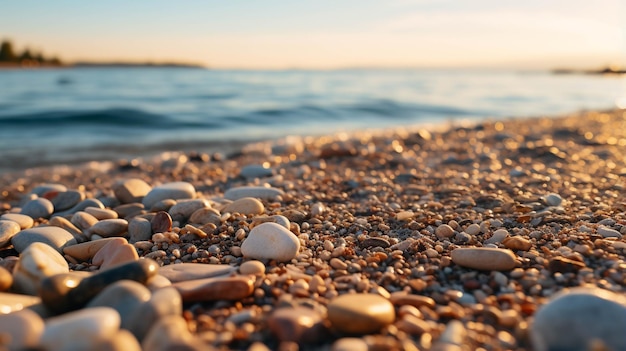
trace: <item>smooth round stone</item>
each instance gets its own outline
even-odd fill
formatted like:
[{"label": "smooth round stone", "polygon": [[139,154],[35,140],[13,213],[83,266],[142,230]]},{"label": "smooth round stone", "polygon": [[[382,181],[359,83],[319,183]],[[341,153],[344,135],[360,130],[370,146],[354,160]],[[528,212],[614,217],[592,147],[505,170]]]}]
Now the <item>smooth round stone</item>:
[{"label": "smooth round stone", "polygon": [[78,242],[82,242],[88,239],[83,233],[82,230],[77,227],[69,220],[63,217],[55,216],[48,221],[48,225],[58,227],[64,229],[70,233],[74,236]]},{"label": "smooth round stone", "polygon": [[123,204],[139,202],[152,190],[151,186],[141,179],[135,178],[120,180],[113,185],[112,189],[116,198]]},{"label": "smooth round stone", "polygon": [[552,206],[557,206],[561,205],[562,201],[562,199],[560,195],[553,193],[549,194],[544,198],[544,199],[547,205]]},{"label": "smooth round stone", "polygon": [[30,306],[35,305],[41,303],[41,299],[39,297],[35,296],[19,294],[0,292],[0,315],[22,310]]},{"label": "smooth round stone", "polygon": [[171,285],[180,293],[184,302],[196,302],[220,300],[240,300],[251,295],[254,289],[254,280],[246,276],[236,276],[234,277],[217,277],[179,282]]},{"label": "smooth round stone", "polygon": [[117,212],[114,211],[109,209],[105,209],[94,207],[88,207],[83,211],[95,217],[96,219],[101,220],[112,219],[116,219],[119,217]]},{"label": "smooth round stone", "polygon": [[516,267],[517,261],[513,252],[508,249],[490,248],[456,248],[451,253],[451,258],[454,263],[460,266],[478,270],[497,271],[501,271],[510,270]]},{"label": "smooth round stone", "polygon": [[367,334],[376,332],[395,321],[395,311],[392,303],[380,295],[374,294],[344,294],[333,299],[328,305],[328,318],[334,328],[342,332],[353,334]]},{"label": "smooth round stone", "polygon": [[622,234],[616,230],[614,229],[603,226],[601,226],[597,229],[597,233],[602,236],[605,237],[611,237],[622,238]]},{"label": "smooth round stone", "polygon": [[222,209],[222,213],[238,213],[248,215],[262,214],[265,210],[263,203],[255,198],[249,197],[245,197],[237,200],[227,205]]},{"label": "smooth round stone", "polygon": [[67,189],[65,185],[59,184],[41,184],[32,189],[30,193],[38,196],[42,196],[47,193],[52,191],[61,192],[67,191]]},{"label": "smooth round stone", "polygon": [[143,205],[147,208],[151,208],[155,204],[160,201],[168,199],[172,199],[176,200],[183,199],[191,199],[195,197],[195,189],[192,184],[185,182],[171,182],[153,188],[142,200]]},{"label": "smooth round stone", "polygon": [[108,286],[118,281],[126,279],[136,281],[145,285],[148,280],[157,274],[159,265],[153,259],[142,259],[137,261],[119,265],[101,271],[82,279],[77,279],[76,275],[64,274],[60,274],[47,278],[42,281],[41,297],[45,306],[57,313],[62,313],[81,308],[94,297]]},{"label": "smooth round stone", "polygon": [[55,249],[44,243],[36,242],[26,248],[20,255],[13,273],[14,287],[21,292],[32,295],[38,295],[41,282],[46,278],[56,274],[69,272],[69,267],[67,261]]},{"label": "smooth round stone", "polygon": [[152,236],[151,222],[144,218],[139,217],[131,219],[128,226],[129,242],[134,243],[139,241],[143,241],[150,240]]},{"label": "smooth round stone", "polygon": [[64,192],[60,192],[55,196],[51,200],[54,207],[55,212],[66,210],[76,205],[85,199],[85,195],[83,192],[75,190],[69,190]]},{"label": "smooth round stone", "polygon": [[430,297],[422,295],[413,294],[409,294],[404,291],[399,291],[391,294],[389,299],[392,304],[400,306],[407,305],[413,306],[419,308],[425,306],[434,310],[435,306],[435,301]]},{"label": "smooth round stone", "polygon": [[64,229],[53,226],[40,226],[21,231],[11,238],[11,242],[16,250],[21,253],[30,245],[37,242],[48,244],[59,252],[61,252],[64,247],[76,244],[76,240],[73,235]]},{"label": "smooth round stone", "polygon": [[165,277],[159,274],[157,274],[157,275],[151,278],[146,284],[147,288],[151,291],[155,291],[172,285],[171,281]]},{"label": "smooth round stone", "polygon": [[64,211],[57,212],[53,215],[58,216],[64,216],[72,214],[75,214],[76,212],[83,211],[88,207],[105,208],[104,204],[99,200],[97,199],[90,198],[82,201],[77,204],[73,207],[69,209]]},{"label": "smooth round stone", "polygon": [[196,211],[210,206],[207,200],[203,199],[194,199],[190,200],[182,200],[178,202],[170,208],[168,212],[172,219],[179,222],[185,221]]},{"label": "smooth round stone", "polygon": [[79,244],[68,246],[63,249],[63,253],[83,262],[87,261],[93,258],[98,251],[107,244],[112,241],[125,241],[125,239],[117,237],[113,237],[111,238],[106,238],[95,240],[90,241]]},{"label": "smooth round stone", "polygon": [[234,201],[245,197],[249,197],[261,199],[266,200],[272,200],[279,196],[281,196],[285,193],[281,190],[276,188],[263,187],[259,186],[246,186],[242,187],[239,187],[228,189],[223,196],[227,199]]},{"label": "smooth round stone", "polygon": [[2,344],[9,350],[36,350],[45,327],[43,319],[36,313],[28,309],[8,314],[0,314],[0,340],[8,340],[8,344]]},{"label": "smooth round stone", "polygon": [[481,231],[480,225],[476,224],[477,223],[473,223],[466,227],[465,232],[470,235],[478,235]]},{"label": "smooth round stone", "polygon": [[368,351],[369,347],[367,343],[363,340],[359,338],[349,337],[345,337],[335,341],[332,345],[331,351]]},{"label": "smooth round stone", "polygon": [[624,335],[624,327],[626,323],[626,302],[624,297],[603,289],[595,288],[574,288],[558,294],[536,312],[530,333],[533,349],[539,351],[557,350],[584,351],[591,349],[592,341],[602,341],[607,350],[626,350],[626,339]]},{"label": "smooth round stone", "polygon": [[114,207],[114,211],[118,213],[118,217],[123,218],[131,218],[141,214],[144,213],[145,209],[142,203],[129,203],[128,204],[124,204],[119,206]]},{"label": "smooth round stone", "polygon": [[129,244],[125,238],[115,238],[119,240],[111,240],[99,250],[94,256],[91,264],[99,266],[101,270],[117,265],[135,261],[139,259],[137,252],[134,246]]},{"label": "smooth round stone", "polygon": [[260,261],[256,260],[251,260],[245,262],[241,264],[239,268],[239,272],[244,275],[263,275],[265,272],[266,268],[264,264]]},{"label": "smooth round stone", "polygon": [[0,220],[6,220],[16,222],[20,227],[20,229],[26,229],[31,228],[34,224],[34,220],[29,216],[21,214],[15,213],[7,213],[0,216]]},{"label": "smooth round stone", "polygon": [[98,222],[98,219],[92,215],[86,212],[82,211],[77,211],[71,218],[70,222],[74,225],[79,229],[83,231],[86,231]]},{"label": "smooth round stone", "polygon": [[51,201],[45,198],[38,198],[28,201],[22,208],[20,214],[29,216],[34,219],[43,218],[48,218],[54,211],[54,207]]},{"label": "smooth round stone", "polygon": [[3,267],[0,266],[0,292],[5,291],[7,291],[13,284],[13,274]]},{"label": "smooth round stone", "polygon": [[85,306],[86,308],[99,307],[108,307],[112,308],[118,312],[121,318],[121,327],[130,331],[128,327],[131,322],[137,319],[137,315],[143,304],[150,300],[151,294],[149,290],[144,285],[134,281],[127,280],[123,280],[114,283],[104,289]]},{"label": "smooth round stone", "polygon": [[153,292],[149,300],[143,303],[129,319],[127,323],[123,324],[123,327],[129,330],[139,340],[143,340],[150,330],[152,326],[162,319],[166,319],[172,316],[181,316],[183,308],[182,297],[174,287],[166,287]]},{"label": "smooth round stone", "polygon": [[508,231],[505,229],[499,229],[495,231],[494,231],[493,235],[483,243],[487,244],[498,244],[500,243],[508,237]]},{"label": "smooth round stone", "polygon": [[158,321],[153,326],[142,342],[142,350],[160,351],[179,350],[200,350],[206,347],[199,340],[195,340],[194,336],[189,331],[186,320],[181,315],[169,316]]},{"label": "smooth round stone", "polygon": [[241,246],[241,250],[244,257],[256,259],[272,259],[281,262],[289,261],[296,257],[300,249],[300,240],[291,232],[282,226],[276,223],[262,223],[251,230]]},{"label": "smooth round stone", "polygon": [[289,341],[299,343],[315,343],[321,341],[329,333],[324,323],[324,318],[316,311],[310,308],[302,307],[296,307],[294,308],[282,308],[276,309],[268,319],[268,325],[273,334],[281,341]]},{"label": "smooth round stone", "polygon": [[205,224],[212,223],[218,225],[221,223],[221,217],[220,212],[215,209],[211,208],[205,208],[195,211],[189,218],[190,223],[200,224],[204,225]]},{"label": "smooth round stone", "polygon": [[171,231],[172,227],[173,221],[171,217],[167,212],[163,211],[158,211],[151,221],[151,231],[154,233],[162,233]]},{"label": "smooth round stone", "polygon": [[172,264],[164,266],[159,269],[159,274],[163,276],[173,283],[190,280],[194,280],[220,276],[228,275],[235,271],[235,267],[223,264],[213,264],[191,263],[182,263],[178,264]]},{"label": "smooth round stone", "polygon": [[118,312],[111,308],[107,307],[95,307],[68,313],[47,319],[44,331],[40,341],[40,346],[47,350],[85,350],[96,349],[99,342],[109,339],[116,335],[120,328],[121,320]]},{"label": "smooth round stone", "polygon": [[240,172],[240,176],[247,179],[252,179],[257,178],[268,177],[273,175],[273,171],[271,168],[265,167],[262,165],[248,165],[241,168]]},{"label": "smooth round stone", "polygon": [[442,224],[435,229],[435,233],[437,237],[442,238],[449,238],[453,236],[454,234],[454,230],[452,227],[447,224]]},{"label": "smooth round stone", "polygon": [[108,351],[142,351],[141,346],[139,342],[132,333],[124,329],[120,329],[116,334],[109,338],[98,342],[99,350]]},{"label": "smooth round stone", "polygon": [[0,220],[0,248],[6,246],[10,243],[12,237],[16,235],[21,229],[19,223],[9,220]]},{"label": "smooth round stone", "polygon": [[127,232],[128,226],[128,222],[124,219],[107,219],[99,221],[92,226],[86,231],[91,235],[95,234],[102,237],[123,236]]},{"label": "smooth round stone", "polygon": [[529,251],[532,247],[532,243],[528,240],[520,236],[512,236],[514,237],[509,237],[503,240],[502,243],[506,248],[516,251],[520,250],[523,251]]}]

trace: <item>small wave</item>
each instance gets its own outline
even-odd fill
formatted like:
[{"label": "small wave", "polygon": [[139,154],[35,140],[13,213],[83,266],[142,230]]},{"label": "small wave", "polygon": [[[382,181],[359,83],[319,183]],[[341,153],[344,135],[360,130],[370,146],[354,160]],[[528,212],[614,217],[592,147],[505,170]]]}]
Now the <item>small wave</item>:
[{"label": "small wave", "polygon": [[370,114],[387,117],[412,117],[424,114],[440,116],[460,116],[471,115],[471,112],[449,106],[421,104],[412,104],[400,103],[390,100],[376,100],[369,103],[359,104],[352,106],[344,107],[345,110]]}]

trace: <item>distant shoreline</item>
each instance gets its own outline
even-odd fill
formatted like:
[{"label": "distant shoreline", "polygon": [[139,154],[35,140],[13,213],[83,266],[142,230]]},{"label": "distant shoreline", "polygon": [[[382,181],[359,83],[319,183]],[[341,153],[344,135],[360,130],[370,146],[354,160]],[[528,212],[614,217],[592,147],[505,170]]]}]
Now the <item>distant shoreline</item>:
[{"label": "distant shoreline", "polygon": [[183,63],[157,63],[149,62],[143,63],[121,62],[78,62],[70,64],[32,64],[10,63],[2,62],[0,65],[0,70],[7,69],[53,69],[76,68],[199,68],[206,69],[207,67],[199,64]]}]

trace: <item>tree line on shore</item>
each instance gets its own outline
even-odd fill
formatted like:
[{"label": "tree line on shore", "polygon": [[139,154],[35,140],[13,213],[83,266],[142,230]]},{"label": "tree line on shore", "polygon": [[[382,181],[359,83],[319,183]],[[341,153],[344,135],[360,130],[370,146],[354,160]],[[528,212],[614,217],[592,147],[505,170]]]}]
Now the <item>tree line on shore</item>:
[{"label": "tree line on shore", "polygon": [[5,64],[11,64],[25,66],[52,65],[62,65],[62,62],[59,58],[55,57],[48,58],[43,56],[42,52],[32,52],[29,48],[25,48],[21,53],[17,53],[12,42],[8,40],[4,40],[0,45],[0,65]]}]

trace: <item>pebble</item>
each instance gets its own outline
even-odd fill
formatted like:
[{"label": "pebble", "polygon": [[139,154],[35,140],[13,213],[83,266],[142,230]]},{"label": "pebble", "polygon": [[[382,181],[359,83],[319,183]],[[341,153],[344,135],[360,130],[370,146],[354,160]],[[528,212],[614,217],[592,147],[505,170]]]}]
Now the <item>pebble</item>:
[{"label": "pebble", "polygon": [[97,252],[93,257],[92,264],[100,267],[101,270],[117,265],[135,261],[139,259],[137,252],[134,246],[129,244],[125,238],[114,238],[118,240],[110,240],[100,249]]},{"label": "pebble", "polygon": [[54,207],[51,201],[45,198],[37,198],[27,202],[22,208],[20,214],[29,216],[34,219],[43,218],[48,218],[54,211]]},{"label": "pebble", "polygon": [[144,197],[152,190],[152,187],[142,179],[135,178],[131,178],[118,181],[113,185],[112,189],[116,198],[123,204],[141,202]]},{"label": "pebble", "polygon": [[145,323],[144,316],[138,318],[139,311],[143,303],[148,302],[152,294],[144,285],[134,281],[128,280],[120,280],[108,286],[104,289],[87,304],[84,308],[105,307],[111,307],[119,313],[121,320],[121,327],[132,331],[133,323]]},{"label": "pebble", "polygon": [[55,196],[51,200],[54,207],[54,211],[57,212],[69,209],[76,205],[85,199],[85,195],[83,192],[75,190],[67,190],[69,191],[60,192]]},{"label": "pebble", "polygon": [[41,303],[41,299],[37,296],[26,295],[22,294],[9,293],[5,292],[0,292],[0,316],[4,314],[8,314],[13,312],[20,311],[30,306],[36,305]]},{"label": "pebble", "polygon": [[113,210],[117,213],[119,218],[132,218],[143,213],[145,209],[142,203],[130,203],[117,206]]},{"label": "pebble", "polygon": [[359,338],[349,337],[345,337],[337,340],[332,344],[331,351],[368,351],[369,347],[367,343],[363,340]]},{"label": "pebble", "polygon": [[121,322],[119,314],[114,309],[106,307],[96,307],[68,313],[47,319],[44,331],[41,337],[40,346],[46,350],[97,350],[100,342],[113,338],[119,330]]},{"label": "pebble", "polygon": [[191,280],[203,279],[212,277],[229,275],[237,269],[235,267],[223,264],[213,264],[191,263],[182,263],[178,264],[172,264],[161,267],[158,273],[173,283]]},{"label": "pebble", "polygon": [[501,271],[510,270],[516,267],[517,263],[516,257],[513,252],[507,249],[491,248],[456,248],[451,253],[451,259],[457,265],[473,269],[492,271],[492,270]]},{"label": "pebble", "polygon": [[254,279],[251,279],[247,276],[236,276],[232,277],[216,277],[194,280],[184,281],[171,284],[180,294],[184,302],[198,302],[220,300],[228,300],[235,301],[240,300],[251,295],[254,289]]},{"label": "pebble", "polygon": [[260,214],[264,213],[265,209],[263,203],[256,198],[248,197],[245,197],[238,199],[224,207],[221,212],[224,213],[238,213],[248,215],[253,215]]},{"label": "pebble", "polygon": [[603,342],[606,349],[615,350],[626,350],[626,340],[623,329],[626,324],[626,306],[624,297],[600,288],[573,288],[568,291],[564,291],[556,295],[536,312],[530,332],[533,349],[539,351],[558,350],[581,351],[589,350],[594,340]]},{"label": "pebble", "polygon": [[153,277],[149,279],[146,286],[147,286],[150,291],[154,291],[158,290],[162,288],[171,286],[171,284],[170,280],[159,274],[158,274]]},{"label": "pebble", "polygon": [[509,232],[505,229],[499,229],[495,231],[494,232],[491,237],[484,241],[484,244],[498,244],[500,243],[507,238]]},{"label": "pebble", "polygon": [[5,268],[1,266],[0,267],[0,292],[7,291],[13,284],[13,276],[11,272]]},{"label": "pebble", "polygon": [[578,271],[586,266],[584,262],[574,260],[563,257],[555,257],[549,260],[548,266],[548,270],[552,273],[557,273],[555,272],[564,273],[577,273]]},{"label": "pebble", "polygon": [[111,241],[124,240],[123,238],[115,237],[110,238],[106,238],[100,239],[65,247],[63,250],[63,253],[83,262],[85,262],[93,258],[94,256],[100,249]]},{"label": "pebble", "polygon": [[393,305],[390,301],[379,295],[375,294],[345,294],[337,297],[330,301],[328,305],[328,318],[334,328],[342,332],[352,334],[366,334],[376,332],[395,321],[395,311]]},{"label": "pebble", "polygon": [[173,221],[171,217],[167,212],[163,211],[158,211],[151,221],[151,231],[154,233],[162,233],[171,231]]},{"label": "pebble", "polygon": [[449,238],[453,236],[454,234],[454,230],[450,225],[446,224],[442,224],[435,229],[435,233],[437,237],[442,238]]},{"label": "pebble", "polygon": [[129,318],[127,323],[122,322],[122,326],[126,328],[133,333],[137,340],[143,340],[150,330],[152,326],[162,319],[166,319],[173,316],[181,316],[183,308],[182,298],[176,289],[171,287],[164,287],[153,292],[148,301],[142,303],[133,315]]},{"label": "pebble", "polygon": [[58,216],[68,216],[66,215],[74,214],[80,211],[84,211],[85,209],[90,207],[101,208],[105,208],[104,204],[99,200],[97,199],[89,198],[80,202],[73,207],[67,210],[59,212],[57,212],[53,215]]},{"label": "pebble", "polygon": [[279,341],[289,341],[299,343],[316,343],[325,339],[328,335],[328,330],[324,323],[324,318],[316,311],[310,308],[304,307],[287,307],[275,309],[267,321],[269,328]]},{"label": "pebble", "polygon": [[606,238],[607,237],[611,237],[622,238],[622,234],[616,230],[604,226],[600,226],[597,230],[597,233],[602,236]]},{"label": "pebble", "polygon": [[405,211],[401,211],[396,214],[396,219],[400,221],[407,221],[412,219],[415,215],[414,211],[406,210]]},{"label": "pebble", "polygon": [[551,193],[547,195],[546,195],[544,199],[547,205],[552,206],[557,206],[561,205],[562,201],[562,199],[560,195],[559,194]]},{"label": "pebble", "polygon": [[202,343],[195,339],[193,335],[189,331],[186,320],[180,316],[171,316],[167,318],[163,318],[156,322],[144,339],[141,345],[143,350],[158,351],[181,350],[192,351],[208,349]]},{"label": "pebble", "polygon": [[264,200],[273,200],[278,197],[284,195],[284,192],[281,190],[276,188],[255,186],[244,186],[242,187],[237,187],[229,189],[224,193],[224,198],[234,201],[245,197],[249,197],[256,198]]},{"label": "pebble", "polygon": [[47,184],[41,184],[33,188],[30,193],[38,196],[42,196],[47,193],[52,191],[61,192],[67,191],[67,187],[65,185],[59,184],[51,184],[53,183]]},{"label": "pebble", "polygon": [[473,223],[471,224],[465,228],[465,232],[470,235],[478,235],[481,231],[480,225],[476,224],[477,223]]},{"label": "pebble", "polygon": [[273,170],[270,168],[263,165],[248,165],[241,168],[240,173],[239,173],[241,177],[248,179],[260,178],[265,177],[269,177],[273,175]]},{"label": "pebble", "polygon": [[256,260],[250,260],[241,264],[239,268],[239,272],[244,275],[263,275],[265,272],[266,268],[264,264],[260,261]]},{"label": "pebble", "polygon": [[143,241],[150,240],[152,236],[152,229],[151,222],[144,218],[139,217],[131,219],[128,226],[129,242],[131,243],[135,243],[139,241]]},{"label": "pebble", "polygon": [[18,223],[18,224],[22,230],[25,229],[31,228],[34,224],[34,220],[29,216],[21,214],[15,213],[6,213],[2,215],[0,215],[0,220],[7,220],[12,221]]},{"label": "pebble", "polygon": [[291,232],[282,226],[276,223],[271,223],[263,223],[253,228],[248,235],[241,246],[241,250],[244,257],[256,259],[272,259],[281,262],[289,261],[296,257],[300,249],[300,240]]},{"label": "pebble", "polygon": [[38,346],[45,327],[43,319],[36,313],[28,309],[3,315],[0,309],[0,340],[9,342],[2,344],[4,350],[35,350]]},{"label": "pebble", "polygon": [[77,211],[79,212],[74,213],[71,218],[70,222],[74,225],[79,229],[83,231],[86,231],[98,222],[98,219],[92,215],[86,212],[82,211]]},{"label": "pebble", "polygon": [[13,272],[14,285],[15,289],[23,293],[31,295],[38,295],[42,280],[56,274],[69,272],[69,267],[67,261],[55,249],[44,243],[39,242],[35,242],[22,251],[17,262]]},{"label": "pebble", "polygon": [[118,213],[114,211],[109,209],[105,209],[94,207],[89,207],[84,209],[84,213],[85,212],[95,217],[96,219],[101,220],[112,219],[116,219],[119,217]]},{"label": "pebble", "polygon": [[413,294],[409,294],[403,291],[391,293],[389,300],[393,305],[402,306],[406,305],[413,306],[419,308],[425,306],[432,309],[435,308],[435,300],[427,296]]},{"label": "pebble", "polygon": [[532,243],[528,240],[520,236],[512,236],[514,237],[510,237],[503,239],[502,244],[507,248],[516,251],[529,251],[532,247]]},{"label": "pebble", "polygon": [[57,313],[61,313],[74,310],[81,308],[89,301],[109,285],[121,280],[127,279],[136,281],[145,285],[149,279],[157,274],[159,265],[154,261],[150,259],[142,259],[137,261],[115,266],[94,274],[79,281],[76,277],[69,274],[61,275],[56,275],[43,280],[41,294],[42,301],[46,307]]},{"label": "pebble", "polygon": [[210,208],[204,208],[196,211],[189,217],[189,222],[192,223],[204,225],[205,224],[212,223],[216,225],[220,224],[222,219],[220,213],[216,209]]},{"label": "pebble", "polygon": [[183,222],[187,220],[195,211],[205,208],[210,207],[208,201],[204,199],[194,199],[190,200],[182,200],[178,202],[167,211],[171,217],[173,221]]},{"label": "pebble", "polygon": [[11,242],[11,238],[17,234],[21,230],[20,225],[16,222],[9,220],[0,220],[0,248],[7,246]]},{"label": "pebble", "polygon": [[180,200],[181,199],[191,199],[195,197],[196,191],[191,183],[179,181],[181,182],[171,182],[155,187],[142,199],[142,203],[146,208],[150,208],[160,201],[168,199]]},{"label": "pebble", "polygon": [[87,235],[93,235],[95,234],[103,237],[122,236],[127,233],[128,227],[128,222],[124,219],[108,219],[99,221],[92,226],[87,230]]}]

